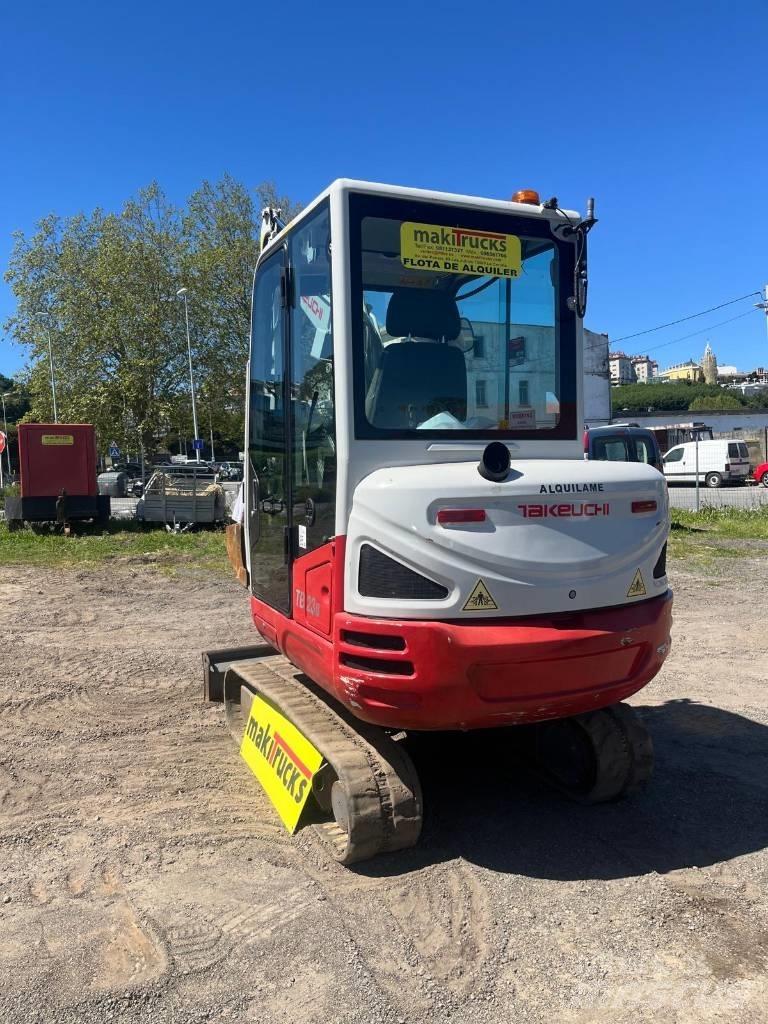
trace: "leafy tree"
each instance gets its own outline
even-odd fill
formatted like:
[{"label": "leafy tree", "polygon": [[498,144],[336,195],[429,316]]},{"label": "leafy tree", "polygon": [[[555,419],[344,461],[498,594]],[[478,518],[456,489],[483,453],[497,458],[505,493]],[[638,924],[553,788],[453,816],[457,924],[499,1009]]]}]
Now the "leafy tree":
[{"label": "leafy tree", "polygon": [[5,411],[10,433],[14,424],[29,411],[31,402],[27,390],[20,382],[0,374],[0,392],[5,396]]},{"label": "leafy tree", "polygon": [[[711,385],[681,381],[681,382],[637,384],[626,385],[611,389],[612,407],[615,412],[625,411],[642,413],[650,409],[657,411],[684,411],[692,409],[692,403],[699,400],[706,403],[699,408],[711,409],[720,407],[711,403],[723,396],[723,390],[717,385]],[[738,409],[747,405],[740,395],[729,396],[735,398]]]},{"label": "leafy tree", "polygon": [[184,219],[184,254],[181,270],[187,288],[195,365],[204,383],[200,390],[201,404],[197,417],[222,435],[242,439],[245,392],[245,368],[247,359],[252,281],[258,255],[262,208],[266,205],[280,208],[286,221],[300,210],[287,199],[278,197],[274,185],[267,183],[258,187],[255,194],[228,175],[218,183],[204,182],[188,201]]},{"label": "leafy tree", "polygon": [[251,283],[258,252],[261,204],[282,205],[285,217],[296,211],[287,200],[279,201],[273,185],[265,184],[254,194],[228,176],[217,183],[204,182],[182,210],[170,203],[156,182],[142,190],[117,213],[99,210],[65,219],[50,215],[41,220],[31,238],[18,232],[6,277],[16,295],[17,309],[5,328],[19,344],[26,346],[31,360],[24,376],[31,403],[26,417],[42,422],[53,418],[48,355],[49,332],[53,351],[59,420],[95,423],[102,451],[112,439],[129,452],[142,444],[149,455],[170,431],[193,437],[184,309],[176,294],[181,285],[187,287],[200,434],[207,436],[209,430],[241,443]]}]

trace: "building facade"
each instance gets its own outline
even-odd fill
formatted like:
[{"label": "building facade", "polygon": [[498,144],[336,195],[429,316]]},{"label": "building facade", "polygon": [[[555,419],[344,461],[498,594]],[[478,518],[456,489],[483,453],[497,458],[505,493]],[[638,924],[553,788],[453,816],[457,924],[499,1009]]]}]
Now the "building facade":
[{"label": "building facade", "polygon": [[659,373],[659,378],[664,380],[679,381],[703,382],[704,376],[702,366],[691,359],[683,363],[676,364]]},{"label": "building facade", "polygon": [[615,352],[609,354],[609,362],[610,382],[612,386],[616,386],[636,382],[636,378],[631,357],[622,352]]},{"label": "building facade", "polygon": [[646,383],[656,377],[658,373],[658,365],[656,361],[652,360],[646,355],[642,356],[637,356],[632,358],[632,365],[637,382],[642,383]]}]

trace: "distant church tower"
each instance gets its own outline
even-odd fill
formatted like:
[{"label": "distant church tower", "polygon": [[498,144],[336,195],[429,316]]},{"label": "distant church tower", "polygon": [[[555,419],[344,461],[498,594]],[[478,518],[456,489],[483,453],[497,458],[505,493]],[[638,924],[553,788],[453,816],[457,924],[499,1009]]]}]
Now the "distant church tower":
[{"label": "distant church tower", "polygon": [[710,384],[718,384],[717,362],[716,358],[711,348],[709,343],[707,343],[702,361],[702,366],[705,383]]}]

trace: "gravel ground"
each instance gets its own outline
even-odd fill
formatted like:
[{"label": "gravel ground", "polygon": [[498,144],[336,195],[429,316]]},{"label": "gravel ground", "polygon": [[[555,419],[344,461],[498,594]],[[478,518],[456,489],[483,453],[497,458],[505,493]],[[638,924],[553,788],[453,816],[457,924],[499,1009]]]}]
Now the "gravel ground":
[{"label": "gravel ground", "polygon": [[0,570],[0,614],[4,644],[0,684],[0,1021],[15,1024],[244,1022],[350,1024],[410,1022],[608,1024],[768,1021],[768,696],[766,692],[768,561],[764,553],[738,560],[739,580],[730,581],[728,559],[719,559],[715,577],[672,568],[677,601],[673,652],[661,676],[634,700],[656,739],[657,771],[649,790],[629,802],[597,808],[572,806],[531,778],[509,771],[494,772],[454,741],[423,748],[420,764],[428,816],[420,848],[352,870],[328,864],[310,832],[287,837],[227,735],[221,709],[201,703],[200,650],[254,641],[244,594],[233,582],[188,574],[168,578],[145,566],[79,571]]}]

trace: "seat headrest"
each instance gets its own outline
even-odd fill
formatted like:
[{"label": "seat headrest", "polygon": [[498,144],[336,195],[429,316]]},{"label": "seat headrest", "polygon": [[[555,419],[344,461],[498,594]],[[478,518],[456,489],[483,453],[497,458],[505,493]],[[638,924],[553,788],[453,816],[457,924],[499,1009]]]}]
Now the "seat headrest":
[{"label": "seat headrest", "polygon": [[416,337],[437,340],[456,340],[461,330],[460,319],[455,298],[443,291],[418,288],[396,288],[393,293],[387,308],[386,327],[388,334],[393,337]]}]

